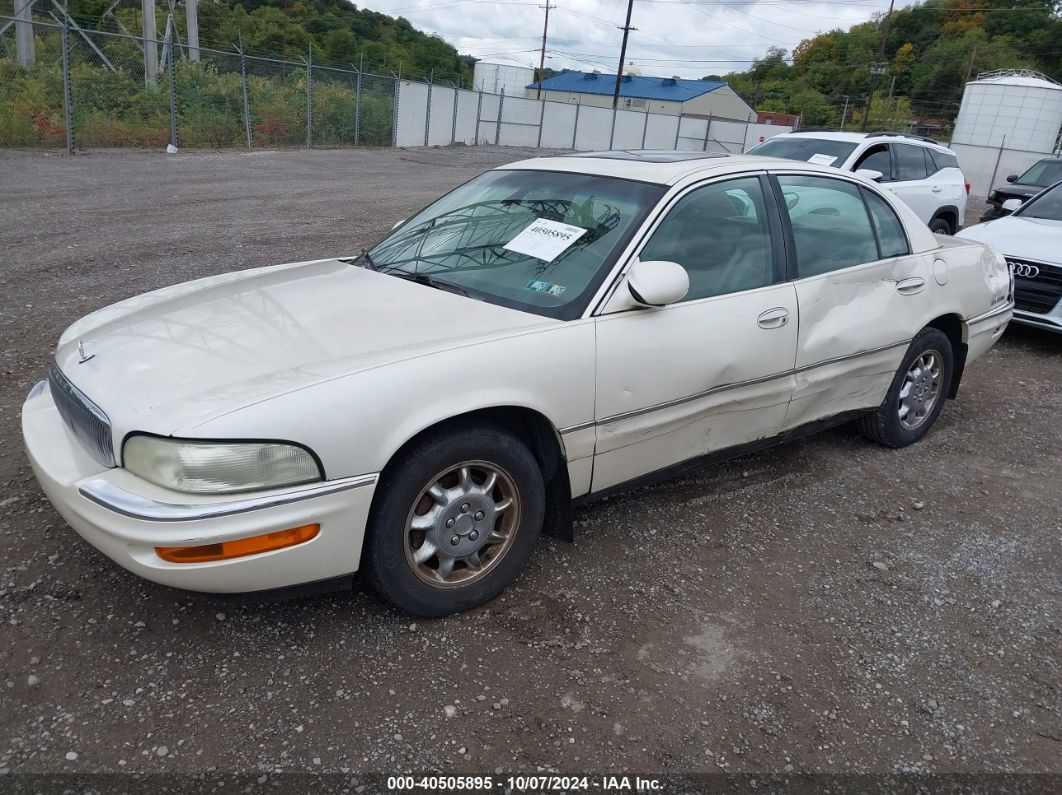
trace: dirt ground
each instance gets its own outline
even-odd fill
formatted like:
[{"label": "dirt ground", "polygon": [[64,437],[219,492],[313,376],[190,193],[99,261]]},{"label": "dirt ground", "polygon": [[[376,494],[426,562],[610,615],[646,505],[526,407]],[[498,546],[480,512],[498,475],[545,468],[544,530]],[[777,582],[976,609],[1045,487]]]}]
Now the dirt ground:
[{"label": "dirt ground", "polygon": [[161,154],[120,152],[64,157],[31,152],[0,152],[0,774],[223,771],[268,776],[278,771],[371,772],[745,773],[778,777],[808,773],[1041,773],[1013,789],[1062,787],[1062,700],[1060,696],[1060,561],[1062,557],[1062,338],[1017,327],[968,371],[961,392],[923,443],[896,452],[873,446],[846,427],[579,509],[575,544],[544,540],[525,576],[503,598],[477,611],[441,621],[410,620],[361,587],[352,592],[255,606],[220,603],[145,582],[115,567],[76,537],[43,498],[21,449],[19,418],[23,396],[43,374],[61,330],[81,315],[138,292],[227,270],[356,252],[430,199],[482,170],[521,156],[512,149]]}]

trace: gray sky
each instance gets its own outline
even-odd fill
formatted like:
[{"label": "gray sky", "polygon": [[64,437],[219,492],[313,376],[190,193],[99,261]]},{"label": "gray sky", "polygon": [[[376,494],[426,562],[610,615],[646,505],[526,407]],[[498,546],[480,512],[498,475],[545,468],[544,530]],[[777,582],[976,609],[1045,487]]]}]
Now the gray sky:
[{"label": "gray sky", "polygon": [[[845,29],[888,9],[888,0],[727,0],[635,0],[632,24],[627,56],[643,74],[694,78],[747,68],[752,59],[763,55],[769,46],[780,46],[790,50],[803,39],[839,27]],[[507,56],[538,66],[545,0],[372,0],[358,6],[408,19],[416,28],[442,36],[461,52],[480,58]],[[551,68],[596,69],[614,73],[617,65],[627,0],[552,0],[557,7],[551,11],[546,65]],[[912,0],[898,0],[898,8]]]}]

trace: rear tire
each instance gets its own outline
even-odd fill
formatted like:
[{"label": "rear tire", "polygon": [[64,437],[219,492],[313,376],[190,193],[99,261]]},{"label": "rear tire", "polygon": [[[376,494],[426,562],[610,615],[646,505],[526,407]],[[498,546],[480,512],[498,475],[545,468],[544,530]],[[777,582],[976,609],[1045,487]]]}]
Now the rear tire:
[{"label": "rear tire", "polygon": [[526,445],[502,427],[488,423],[461,423],[435,430],[406,448],[388,467],[377,488],[363,554],[363,567],[374,590],[397,607],[419,616],[440,617],[482,605],[498,596],[524,570],[542,529],[545,505],[544,483],[538,463]]},{"label": "rear tire", "polygon": [[907,446],[921,439],[933,425],[943,409],[954,369],[954,355],[950,339],[936,328],[925,328],[915,336],[891,384],[884,401],[879,408],[864,415],[857,422],[859,430],[866,438],[888,447],[897,448]]},{"label": "rear tire", "polygon": [[930,231],[936,234],[950,235],[954,234],[951,223],[946,219],[937,217],[932,220],[929,225]]}]

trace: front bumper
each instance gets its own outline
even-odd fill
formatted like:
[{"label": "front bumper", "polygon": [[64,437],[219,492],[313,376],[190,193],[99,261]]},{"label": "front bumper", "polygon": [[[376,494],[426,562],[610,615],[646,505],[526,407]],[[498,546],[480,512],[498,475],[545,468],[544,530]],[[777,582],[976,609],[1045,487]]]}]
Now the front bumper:
[{"label": "front bumper", "polygon": [[[276,589],[352,574],[358,567],[365,528],[377,478],[375,474],[316,483],[297,488],[217,498],[183,494],[152,485],[121,468],[105,468],[88,454],[61,419],[46,382],[33,388],[23,407],[22,424],[24,441],[31,466],[45,494],[62,517],[83,538],[121,566],[149,580],[182,589],[216,593],[237,593]],[[157,556],[155,547],[205,545],[255,536],[312,523],[320,524],[320,534],[305,543],[256,555],[203,563],[170,563]]]},{"label": "front bumper", "polygon": [[1013,320],[1016,323],[1030,326],[1058,333],[1062,333],[1062,300],[1050,313],[1042,314],[1019,310],[1015,310]]}]

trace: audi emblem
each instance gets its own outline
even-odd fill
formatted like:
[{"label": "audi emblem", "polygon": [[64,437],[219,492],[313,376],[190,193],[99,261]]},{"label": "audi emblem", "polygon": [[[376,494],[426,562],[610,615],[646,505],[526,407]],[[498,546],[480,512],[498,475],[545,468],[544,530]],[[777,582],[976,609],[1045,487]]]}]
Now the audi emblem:
[{"label": "audi emblem", "polygon": [[1020,277],[1032,279],[1037,278],[1040,273],[1040,268],[1034,265],[1022,262],[1012,262],[1011,267],[1013,272],[1016,277]]}]

